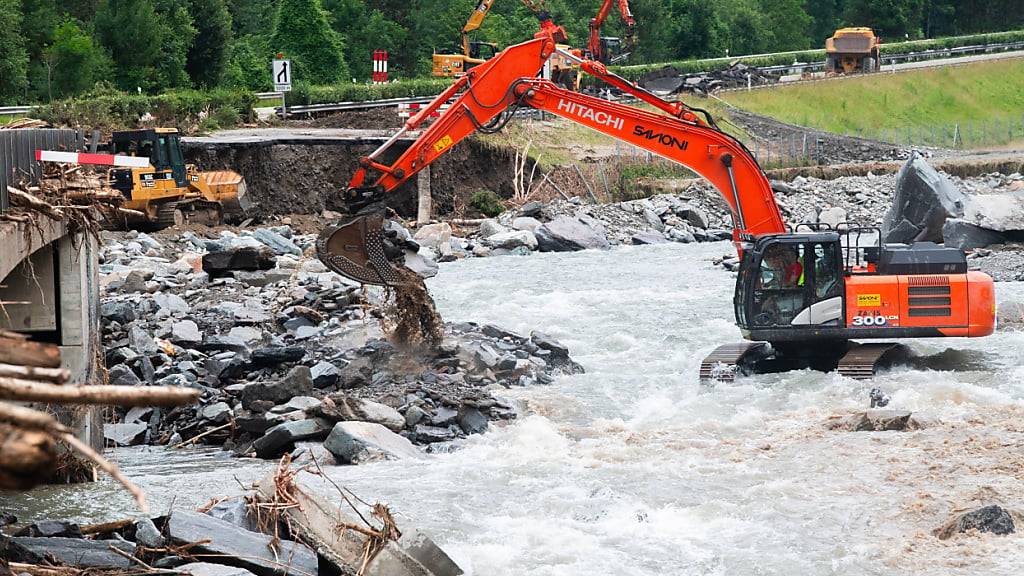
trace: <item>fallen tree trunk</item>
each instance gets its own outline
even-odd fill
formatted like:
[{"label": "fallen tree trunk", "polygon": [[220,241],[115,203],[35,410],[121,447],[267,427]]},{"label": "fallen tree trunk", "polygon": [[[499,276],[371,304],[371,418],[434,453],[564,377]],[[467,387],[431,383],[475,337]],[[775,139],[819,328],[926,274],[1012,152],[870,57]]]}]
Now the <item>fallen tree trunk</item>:
[{"label": "fallen tree trunk", "polygon": [[59,368],[61,364],[60,351],[57,346],[30,341],[6,332],[0,332],[0,363],[6,364],[50,368]]},{"label": "fallen tree trunk", "polygon": [[11,490],[27,490],[38,484],[38,479],[53,470],[57,464],[58,453],[55,442],[52,437],[44,432],[23,430],[7,424],[0,424],[0,489]]},{"label": "fallen tree trunk", "polygon": [[67,369],[42,368],[31,366],[4,364],[0,364],[0,378],[6,377],[11,378],[46,381],[61,384],[67,381],[70,377],[70,373]]},{"label": "fallen tree trunk", "polygon": [[167,387],[74,386],[64,386],[11,378],[0,378],[0,400],[65,404],[100,405],[112,405],[124,407],[170,407],[190,403],[199,399],[201,391],[189,388]]},{"label": "fallen tree trunk", "polygon": [[56,221],[61,221],[65,219],[65,215],[63,211],[55,208],[50,204],[37,198],[30,194],[13,187],[7,186],[10,204],[39,212]]}]

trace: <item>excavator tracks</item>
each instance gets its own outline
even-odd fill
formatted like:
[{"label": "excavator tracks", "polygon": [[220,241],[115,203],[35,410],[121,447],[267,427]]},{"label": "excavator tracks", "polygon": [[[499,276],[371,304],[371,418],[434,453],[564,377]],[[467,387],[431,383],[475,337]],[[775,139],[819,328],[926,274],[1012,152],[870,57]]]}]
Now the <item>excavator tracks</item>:
[{"label": "excavator tracks", "polygon": [[702,361],[700,369],[700,383],[705,384],[719,382],[731,382],[735,381],[737,373],[746,374],[756,361],[762,359],[770,353],[770,346],[764,342],[742,342],[723,345],[717,348]]},{"label": "excavator tracks", "polygon": [[876,374],[878,368],[898,359],[901,354],[906,355],[907,350],[904,345],[893,343],[879,343],[861,344],[853,343],[850,350],[839,360],[837,371],[843,376],[859,380],[865,380],[873,378]]}]

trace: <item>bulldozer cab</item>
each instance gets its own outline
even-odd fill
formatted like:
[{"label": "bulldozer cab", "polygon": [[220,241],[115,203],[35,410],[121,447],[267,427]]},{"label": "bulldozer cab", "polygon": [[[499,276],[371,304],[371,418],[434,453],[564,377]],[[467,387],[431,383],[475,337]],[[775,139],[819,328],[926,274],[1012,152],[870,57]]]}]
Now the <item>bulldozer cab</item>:
[{"label": "bulldozer cab", "polygon": [[831,231],[759,237],[752,248],[744,252],[744,260],[737,281],[734,301],[736,316],[741,329],[759,333],[764,339],[773,340],[772,334],[811,327],[841,327],[844,320],[844,265],[840,235]]},{"label": "bulldozer cab", "polygon": [[187,186],[187,171],[181,149],[179,132],[175,129],[148,129],[116,132],[112,136],[114,154],[145,157],[149,158],[152,166],[159,172],[170,171],[177,186],[183,188]]}]

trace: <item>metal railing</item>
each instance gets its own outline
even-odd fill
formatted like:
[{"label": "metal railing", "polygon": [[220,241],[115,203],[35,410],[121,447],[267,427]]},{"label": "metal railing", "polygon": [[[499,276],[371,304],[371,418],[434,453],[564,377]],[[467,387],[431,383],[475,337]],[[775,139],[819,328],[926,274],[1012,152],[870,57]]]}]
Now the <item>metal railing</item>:
[{"label": "metal railing", "polygon": [[85,150],[86,140],[84,130],[60,129],[18,129],[16,130],[0,130],[0,213],[8,207],[7,187],[20,185],[25,182],[37,183],[42,176],[42,165],[35,158],[35,151],[39,149],[73,151]]}]

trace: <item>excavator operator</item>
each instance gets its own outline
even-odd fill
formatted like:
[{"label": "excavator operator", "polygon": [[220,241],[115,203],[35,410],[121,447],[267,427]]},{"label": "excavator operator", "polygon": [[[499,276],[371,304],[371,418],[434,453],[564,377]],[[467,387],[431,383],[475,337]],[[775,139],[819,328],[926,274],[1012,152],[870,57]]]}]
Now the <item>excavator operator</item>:
[{"label": "excavator operator", "polygon": [[793,247],[782,245],[777,245],[770,248],[765,254],[764,261],[771,270],[773,279],[767,287],[781,289],[796,288],[804,284],[804,275],[803,266],[798,255]]}]

